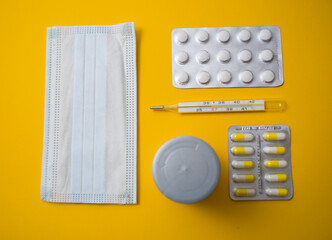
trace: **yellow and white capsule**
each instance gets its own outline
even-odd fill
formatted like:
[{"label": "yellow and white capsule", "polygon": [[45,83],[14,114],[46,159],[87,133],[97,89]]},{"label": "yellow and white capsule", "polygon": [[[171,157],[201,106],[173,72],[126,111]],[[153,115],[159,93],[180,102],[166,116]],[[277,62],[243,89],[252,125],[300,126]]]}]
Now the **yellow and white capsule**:
[{"label": "yellow and white capsule", "polygon": [[265,160],[264,162],[264,166],[270,168],[284,168],[288,166],[288,165],[287,161],[283,160]]},{"label": "yellow and white capsule", "polygon": [[254,152],[254,148],[250,147],[233,147],[231,150],[233,154],[238,155],[252,155]]},{"label": "yellow and white capsule", "polygon": [[247,169],[249,168],[253,168],[254,164],[253,161],[239,161],[235,160],[231,162],[233,163],[232,164],[233,168],[239,169],[243,169],[243,168]]},{"label": "yellow and white capsule", "polygon": [[270,188],[266,189],[266,194],[269,196],[287,196],[288,194],[288,190],[285,188]]},{"label": "yellow and white capsule", "polygon": [[254,135],[250,133],[235,133],[231,135],[231,139],[234,141],[238,142],[245,141],[252,141],[254,139]]},{"label": "yellow and white capsule", "polygon": [[271,182],[283,182],[287,181],[288,177],[288,175],[286,174],[266,174],[264,178],[265,178],[266,181]]},{"label": "yellow and white capsule", "polygon": [[287,137],[286,133],[280,132],[281,133],[273,132],[265,132],[267,133],[263,133],[263,137],[265,140],[272,141],[281,140],[285,140]]},{"label": "yellow and white capsule", "polygon": [[237,188],[234,190],[234,194],[239,197],[255,196],[256,194],[256,190],[252,188],[246,188],[248,189],[242,188]]},{"label": "yellow and white capsule", "polygon": [[263,148],[264,153],[269,154],[285,154],[287,150],[286,149],[285,147],[279,147],[281,146],[273,147],[269,147],[267,146]]},{"label": "yellow and white capsule", "polygon": [[251,174],[234,174],[233,176],[233,180],[236,182],[254,182],[255,180],[255,176]]}]

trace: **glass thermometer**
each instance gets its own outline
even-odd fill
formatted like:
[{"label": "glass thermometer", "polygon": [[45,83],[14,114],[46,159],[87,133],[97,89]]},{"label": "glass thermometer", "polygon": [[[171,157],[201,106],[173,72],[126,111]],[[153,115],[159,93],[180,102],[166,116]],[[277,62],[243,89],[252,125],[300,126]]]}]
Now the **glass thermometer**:
[{"label": "glass thermometer", "polygon": [[222,112],[239,112],[262,111],[284,111],[286,108],[286,103],[281,100],[229,100],[227,101],[213,101],[191,102],[181,102],[175,105],[150,107],[150,109],[156,110],[169,111],[175,111],[179,113],[199,113]]}]

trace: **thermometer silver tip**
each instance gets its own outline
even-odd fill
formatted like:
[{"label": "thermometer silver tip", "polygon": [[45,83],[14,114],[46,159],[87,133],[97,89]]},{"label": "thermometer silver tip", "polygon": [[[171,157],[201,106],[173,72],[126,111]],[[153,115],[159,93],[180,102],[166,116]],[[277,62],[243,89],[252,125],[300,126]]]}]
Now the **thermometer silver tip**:
[{"label": "thermometer silver tip", "polygon": [[164,108],[164,106],[153,106],[151,107],[150,108],[150,109],[155,110],[163,110]]}]

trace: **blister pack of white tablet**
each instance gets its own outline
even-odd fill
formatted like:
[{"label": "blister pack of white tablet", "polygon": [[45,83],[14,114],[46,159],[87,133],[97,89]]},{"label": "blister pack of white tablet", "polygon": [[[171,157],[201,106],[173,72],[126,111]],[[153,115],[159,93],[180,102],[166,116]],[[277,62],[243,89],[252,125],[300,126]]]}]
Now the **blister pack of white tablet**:
[{"label": "blister pack of white tablet", "polygon": [[280,86],[284,83],[283,74],[282,55],[280,29],[276,26],[258,26],[256,27],[221,27],[199,28],[177,28],[172,31],[172,81],[174,86],[178,88],[220,88],[243,87],[275,87]]}]

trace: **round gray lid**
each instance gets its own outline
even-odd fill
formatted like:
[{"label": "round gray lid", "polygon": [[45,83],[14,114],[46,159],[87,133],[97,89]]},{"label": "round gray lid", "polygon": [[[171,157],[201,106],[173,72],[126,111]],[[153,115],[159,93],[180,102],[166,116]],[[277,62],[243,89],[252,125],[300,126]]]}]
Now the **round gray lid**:
[{"label": "round gray lid", "polygon": [[181,136],[172,139],[163,144],[157,152],[154,158],[152,168],[153,179],[158,188],[167,198],[180,203],[194,203],[202,200],[211,194],[218,182],[220,174],[220,166],[218,158],[214,150],[204,141],[198,138],[190,136]]}]

